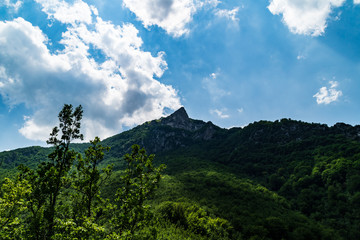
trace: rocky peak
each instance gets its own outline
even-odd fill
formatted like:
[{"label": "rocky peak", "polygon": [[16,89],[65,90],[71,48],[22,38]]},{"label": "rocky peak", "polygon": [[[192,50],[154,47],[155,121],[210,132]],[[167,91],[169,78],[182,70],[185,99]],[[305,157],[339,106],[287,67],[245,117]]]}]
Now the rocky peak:
[{"label": "rocky peak", "polygon": [[182,107],[169,116],[161,120],[161,123],[170,127],[184,129],[190,131],[195,131],[199,129],[205,125],[205,122],[198,120],[196,120],[190,119],[184,107]]},{"label": "rocky peak", "polygon": [[166,118],[168,120],[169,124],[170,122],[175,123],[184,123],[189,121],[189,117],[184,107],[182,107],[176,111]]}]

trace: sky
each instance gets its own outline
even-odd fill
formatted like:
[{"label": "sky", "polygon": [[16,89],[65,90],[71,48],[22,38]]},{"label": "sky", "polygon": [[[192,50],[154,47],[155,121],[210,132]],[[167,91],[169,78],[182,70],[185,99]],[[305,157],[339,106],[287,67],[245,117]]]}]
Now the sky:
[{"label": "sky", "polygon": [[360,125],[360,0],[143,0],[0,0],[0,151],[35,145],[45,146],[52,128],[58,124],[57,115],[64,104],[82,105],[84,110],[82,129],[86,141],[98,136],[102,139],[114,135],[150,120],[167,116],[183,105],[191,118],[209,121],[223,128],[242,127],[259,120],[275,120],[284,118],[333,125],[339,121],[354,125]]}]

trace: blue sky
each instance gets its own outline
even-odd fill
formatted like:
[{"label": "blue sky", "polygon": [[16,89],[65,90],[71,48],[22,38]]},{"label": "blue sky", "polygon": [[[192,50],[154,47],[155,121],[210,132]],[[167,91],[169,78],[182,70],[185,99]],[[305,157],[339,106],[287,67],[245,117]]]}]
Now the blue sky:
[{"label": "blue sky", "polygon": [[212,122],[222,127],[245,126],[254,121],[286,118],[332,125],[339,121],[355,125],[359,124],[360,88],[360,0],[317,0],[305,1],[283,0],[239,0],[235,1],[203,0],[2,0],[0,7],[0,151],[33,145],[44,145],[52,127],[57,124],[57,114],[64,103],[84,106],[84,115],[82,129],[87,141],[97,136],[105,138],[147,121],[165,116],[182,106],[186,108],[190,117]]}]

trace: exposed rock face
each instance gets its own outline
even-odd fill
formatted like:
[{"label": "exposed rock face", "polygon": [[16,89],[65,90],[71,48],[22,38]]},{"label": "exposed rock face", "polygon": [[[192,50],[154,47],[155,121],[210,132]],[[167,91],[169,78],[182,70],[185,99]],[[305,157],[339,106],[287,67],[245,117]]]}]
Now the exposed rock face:
[{"label": "exposed rock face", "polygon": [[119,155],[114,157],[120,157],[130,149],[132,144],[138,144],[145,148],[148,152],[155,153],[177,149],[177,148],[190,146],[203,141],[210,141],[219,138],[219,132],[226,131],[226,130],[219,127],[210,122],[203,122],[205,121],[191,119],[186,112],[186,110],[182,107],[169,116],[164,118],[147,122],[128,131],[114,136],[103,141],[116,150],[111,152],[117,152]]},{"label": "exposed rock face", "polygon": [[206,140],[207,141],[213,139],[217,131],[218,129],[219,131],[219,127],[216,126],[210,122],[207,122],[206,124],[205,122],[202,128],[202,131],[198,131],[193,135],[193,139],[199,140],[198,139],[202,140]]},{"label": "exposed rock face", "polygon": [[202,121],[190,119],[184,107],[182,107],[176,111],[168,117],[161,120],[161,123],[170,127],[182,129],[190,131],[195,131],[203,127],[206,123]]},{"label": "exposed rock face", "polygon": [[205,140],[206,141],[213,139],[217,132],[217,131],[221,129],[210,122],[206,122],[199,120],[190,119],[185,109],[182,107],[169,116],[156,121],[151,122],[152,127],[151,130],[151,138],[148,138],[145,144],[151,151],[155,152],[174,149],[179,147],[183,147],[191,145],[196,142]]}]

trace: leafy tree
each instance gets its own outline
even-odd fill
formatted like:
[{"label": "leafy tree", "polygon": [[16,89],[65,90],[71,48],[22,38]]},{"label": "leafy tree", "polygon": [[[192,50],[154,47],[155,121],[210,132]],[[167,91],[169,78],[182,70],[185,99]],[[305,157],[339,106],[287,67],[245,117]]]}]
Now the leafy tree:
[{"label": "leafy tree", "polygon": [[23,223],[18,215],[26,210],[26,206],[25,197],[31,192],[31,188],[26,180],[19,181],[15,181],[15,182],[8,178],[5,178],[0,190],[0,239],[15,239],[19,237],[24,231],[24,227]]},{"label": "leafy tree", "polygon": [[57,208],[59,204],[59,197],[63,190],[68,187],[71,181],[69,177],[69,173],[73,165],[74,160],[78,157],[78,153],[70,149],[70,143],[76,139],[83,139],[83,135],[80,132],[80,122],[83,112],[81,105],[73,109],[72,105],[65,104],[60,112],[58,116],[59,120],[59,127],[54,127],[47,143],[53,145],[54,149],[48,156],[51,161],[42,162],[35,171],[23,166],[20,167],[21,173],[19,178],[26,179],[31,185],[33,190],[27,200],[28,207],[30,211],[28,230],[28,237],[34,239],[51,239],[54,234],[55,219],[57,214]]},{"label": "leafy tree", "polygon": [[115,202],[115,213],[112,219],[113,226],[116,233],[121,236],[130,236],[134,235],[135,231],[148,223],[151,216],[148,205],[144,203],[157,187],[161,176],[160,172],[165,168],[163,164],[156,168],[153,164],[154,155],[147,156],[145,150],[140,148],[138,145],[132,145],[132,154],[126,154],[124,158],[127,164],[127,167],[123,176],[121,176],[122,187],[117,190]]},{"label": "leafy tree", "polygon": [[[56,149],[48,156],[52,161],[45,165],[45,168],[49,171],[46,173],[51,173],[51,176],[47,175],[47,183],[50,190],[48,196],[49,201],[44,216],[47,222],[47,238],[50,239],[53,235],[54,220],[58,197],[62,189],[68,182],[67,176],[77,155],[76,151],[68,149],[72,140],[79,139],[83,140],[83,136],[80,132],[80,128],[83,111],[81,105],[77,107],[74,111],[72,105],[65,104],[58,116],[59,120],[59,127],[54,127],[49,139],[46,143],[53,145]],[[59,133],[61,129],[61,136],[59,139]]]},{"label": "leafy tree", "polygon": [[[103,184],[109,177],[112,171],[112,166],[108,166],[102,169],[98,167],[104,157],[104,152],[110,150],[100,144],[100,140],[97,136],[85,152],[85,157],[69,147],[75,139],[84,139],[80,131],[80,121],[83,113],[81,105],[74,109],[71,105],[65,105],[59,114],[59,126],[53,128],[47,143],[53,145],[53,150],[49,155],[49,161],[44,161],[34,170],[21,165],[17,183],[23,184],[18,193],[15,187],[13,197],[5,193],[9,192],[9,186],[15,185],[9,180],[3,185],[4,193],[0,203],[8,204],[10,198],[14,200],[13,211],[7,213],[1,210],[1,224],[5,226],[15,226],[18,222],[20,210],[24,212],[24,225],[15,229],[28,239],[102,239],[129,238],[133,239],[136,232],[151,220],[151,214],[145,202],[157,187],[160,179],[160,173],[164,166],[155,167],[153,163],[154,155],[147,156],[145,151],[135,144],[132,149],[132,153],[124,156],[127,167],[121,177],[122,184],[116,194],[114,203],[104,199],[100,195],[100,190]],[[23,200],[14,201],[16,197]],[[151,235],[155,236],[155,233],[150,231]]]},{"label": "leafy tree", "polygon": [[165,219],[172,223],[182,227],[186,229],[191,232],[205,236],[209,239],[229,239],[232,227],[228,221],[224,219],[220,218],[214,218],[210,216],[205,210],[195,204],[179,202],[171,202],[167,201],[162,203],[161,204],[157,211],[161,218]]},{"label": "leafy tree", "polygon": [[98,165],[103,159],[104,155],[104,151],[108,151],[111,149],[108,147],[104,147],[98,143],[100,143],[100,139],[97,137],[92,141],[90,141],[91,145],[88,149],[85,150],[85,158],[80,158],[77,164],[77,175],[74,184],[75,189],[81,194],[81,200],[79,206],[81,210],[85,212],[87,217],[92,217],[94,214],[94,208],[101,201],[100,192],[100,188],[106,179],[108,179],[110,175],[112,170],[112,166],[108,166],[100,171]]},{"label": "leafy tree", "polygon": [[91,145],[85,151],[85,158],[80,156],[76,164],[76,170],[72,177],[74,191],[71,195],[72,203],[72,218],[59,221],[59,224],[58,228],[61,233],[57,234],[57,238],[66,236],[70,239],[78,237],[83,238],[89,238],[92,236],[96,236],[100,239],[105,237],[105,227],[101,225],[106,222],[108,215],[105,213],[112,207],[111,203],[100,196],[100,189],[104,183],[110,176],[112,172],[112,164],[100,170],[98,165],[99,165],[103,159],[105,151],[109,151],[110,147],[103,147],[100,143],[100,139],[96,136],[93,141],[90,141]]}]

